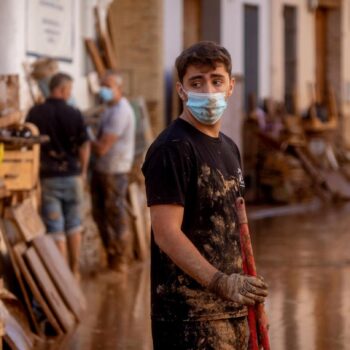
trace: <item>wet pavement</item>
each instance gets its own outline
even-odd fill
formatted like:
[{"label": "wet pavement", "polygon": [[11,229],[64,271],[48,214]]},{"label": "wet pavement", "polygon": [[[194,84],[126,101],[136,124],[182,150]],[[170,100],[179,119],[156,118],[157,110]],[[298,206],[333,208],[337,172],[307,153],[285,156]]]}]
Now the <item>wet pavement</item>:
[{"label": "wet pavement", "polygon": [[256,259],[259,273],[264,276],[269,285],[270,295],[267,302],[266,307],[270,323],[270,334],[272,349],[281,350],[341,350],[350,349],[350,205],[327,209],[322,209],[316,213],[259,220],[251,222]]},{"label": "wet pavement", "polygon": [[61,346],[60,350],[152,350],[152,345],[150,316],[149,263],[145,263],[141,265],[133,266],[127,274],[123,275],[112,272],[102,272],[96,278],[89,280],[83,281],[83,290],[87,298],[88,310],[83,321],[78,327],[72,336]]},{"label": "wet pavement", "polygon": [[[341,350],[350,349],[350,204],[301,215],[285,216],[255,220],[250,223],[258,271],[268,283],[270,288],[270,295],[266,304],[266,308],[270,322],[270,331],[271,349],[276,350]],[[83,322],[62,347],[66,350],[104,350],[129,349],[145,350],[152,349],[150,331],[149,306],[149,262],[139,266],[133,267],[127,276],[122,277],[114,273],[101,273],[95,279],[83,281],[83,288],[88,300],[89,310]]]}]

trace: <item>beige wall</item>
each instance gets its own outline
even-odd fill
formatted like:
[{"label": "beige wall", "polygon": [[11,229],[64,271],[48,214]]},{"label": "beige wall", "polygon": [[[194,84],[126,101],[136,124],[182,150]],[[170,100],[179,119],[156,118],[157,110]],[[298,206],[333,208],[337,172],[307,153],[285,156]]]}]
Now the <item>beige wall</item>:
[{"label": "beige wall", "polygon": [[130,93],[131,97],[143,96],[146,100],[151,119],[151,124],[156,134],[164,128],[164,68],[163,51],[164,47],[163,38],[163,0],[114,0],[109,11],[113,13],[110,24],[113,41],[115,49],[118,68],[128,73],[130,81]]}]

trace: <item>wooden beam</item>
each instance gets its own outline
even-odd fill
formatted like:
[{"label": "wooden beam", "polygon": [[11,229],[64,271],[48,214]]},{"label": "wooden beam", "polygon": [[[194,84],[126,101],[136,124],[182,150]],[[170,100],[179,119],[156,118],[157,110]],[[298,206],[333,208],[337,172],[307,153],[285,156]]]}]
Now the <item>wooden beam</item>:
[{"label": "wooden beam", "polygon": [[99,76],[102,77],[106,74],[106,67],[103,61],[100,53],[95,42],[91,39],[87,38],[85,40],[85,44],[88,52]]}]

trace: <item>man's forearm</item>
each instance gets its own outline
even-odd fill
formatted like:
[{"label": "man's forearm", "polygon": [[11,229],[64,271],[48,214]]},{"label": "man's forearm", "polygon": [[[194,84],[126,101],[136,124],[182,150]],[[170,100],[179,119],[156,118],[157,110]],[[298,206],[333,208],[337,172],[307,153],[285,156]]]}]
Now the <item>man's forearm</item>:
[{"label": "man's forearm", "polygon": [[171,258],[171,259],[176,265],[202,285],[206,287],[209,285],[213,277],[218,270],[213,266],[204,258],[193,244],[182,231],[178,231],[169,229],[161,238],[156,238],[156,242],[161,250]]},{"label": "man's forearm", "polygon": [[92,142],[92,147],[93,151],[96,155],[100,157],[105,155],[112,147],[118,139],[118,137],[114,134],[109,133],[105,133],[100,138],[95,141]]}]

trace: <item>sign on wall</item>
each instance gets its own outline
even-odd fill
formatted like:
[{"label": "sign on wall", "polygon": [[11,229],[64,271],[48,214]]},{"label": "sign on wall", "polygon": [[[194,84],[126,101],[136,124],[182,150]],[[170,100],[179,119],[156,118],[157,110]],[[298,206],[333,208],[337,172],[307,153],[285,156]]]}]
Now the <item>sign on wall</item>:
[{"label": "sign on wall", "polygon": [[74,38],[73,13],[75,1],[69,0],[27,0],[27,28],[26,33],[27,53],[31,55],[40,56],[46,56],[70,62],[73,58],[73,42]]}]

